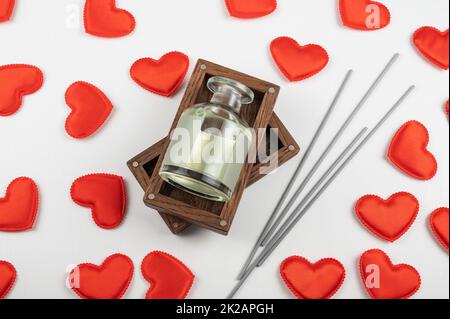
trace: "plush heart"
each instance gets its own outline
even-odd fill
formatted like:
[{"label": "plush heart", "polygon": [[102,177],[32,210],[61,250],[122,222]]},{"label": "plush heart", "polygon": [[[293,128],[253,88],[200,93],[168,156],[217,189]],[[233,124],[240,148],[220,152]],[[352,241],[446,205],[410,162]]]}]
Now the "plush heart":
[{"label": "plush heart", "polygon": [[18,111],[22,103],[23,96],[34,93],[40,89],[43,83],[43,74],[40,69],[34,66],[21,64],[16,64],[12,65],[8,65],[0,66],[0,116],[6,116],[11,115]]},{"label": "plush heart", "polygon": [[125,215],[126,203],[126,192],[123,178],[119,176],[108,174],[90,174],[79,178],[74,181],[71,188],[71,196],[74,202],[81,206],[87,207],[91,208],[92,216],[96,224],[100,227],[106,229],[112,229],[120,225]]},{"label": "plush heart", "polygon": [[361,256],[360,263],[360,271],[363,283],[371,298],[376,299],[406,299],[414,295],[419,289],[421,285],[421,280],[420,275],[415,268],[409,265],[402,264],[398,265],[393,265],[389,257],[382,250],[374,249],[366,252]]},{"label": "plush heart", "polygon": [[1,0],[0,3],[0,23],[3,22],[7,21],[11,18],[12,14],[15,4],[15,0]]},{"label": "plush heart", "polygon": [[376,1],[364,0],[340,0],[339,5],[340,15],[344,25],[351,28],[364,31],[372,31],[381,29],[390,24],[391,16],[389,9],[384,5]]},{"label": "plush heart", "polygon": [[110,256],[99,266],[89,263],[80,264],[71,271],[69,278],[70,288],[79,296],[84,299],[119,299],[123,297],[129,286],[132,280],[134,271],[134,265],[130,258],[121,254],[115,254]]},{"label": "plush heart", "polygon": [[321,260],[314,264],[310,263],[306,258],[295,256],[293,256],[286,259],[282,264],[280,268],[281,276],[288,287],[298,299],[329,299],[340,289],[345,279],[345,269],[339,261],[329,258]]},{"label": "plush heart", "polygon": [[0,231],[17,232],[32,229],[38,212],[38,187],[32,179],[25,177],[19,177],[11,182],[7,188],[5,197],[0,199]]},{"label": "plush heart", "polygon": [[226,0],[226,5],[229,12],[231,16],[238,18],[245,19],[249,19],[262,17],[270,14],[276,10],[277,6],[277,0]]},{"label": "plush heart", "polygon": [[143,58],[136,61],[132,66],[130,70],[130,75],[135,82],[143,88],[153,93],[168,97],[175,93],[177,89],[181,86],[188,70],[189,66],[189,59],[185,54],[178,52],[170,52],[161,57],[158,61],[151,58]]},{"label": "plush heart", "polygon": [[106,95],[99,89],[90,83],[82,82],[74,82],[67,90],[65,94],[66,103],[72,111],[66,119],[65,128],[67,133],[71,136],[78,139],[85,138],[95,133],[104,123],[108,118],[113,108],[112,104]]},{"label": "plush heart", "polygon": [[112,38],[125,36],[129,34],[134,30],[136,22],[132,14],[125,10],[116,8],[116,0],[86,0],[84,11],[84,23],[86,32],[95,36]]},{"label": "plush heart", "polygon": [[193,273],[180,261],[174,257],[164,252],[156,251],[147,255],[142,262],[141,266],[141,270],[144,277],[151,285],[151,286],[146,295],[146,299],[184,299],[188,294],[193,284],[195,277]]},{"label": "plush heart", "polygon": [[439,242],[448,252],[449,250],[449,208],[439,208],[432,213],[430,219],[430,225],[433,233],[436,238]]},{"label": "plush heart", "polygon": [[414,222],[419,211],[419,203],[415,196],[409,193],[401,192],[393,195],[386,200],[374,195],[368,195],[359,199],[355,207],[356,214],[365,227],[376,235],[385,240],[392,242],[397,240],[407,232]]},{"label": "plush heart", "polygon": [[0,299],[4,299],[9,292],[12,288],[15,282],[16,276],[16,271],[14,267],[11,263],[4,261],[0,260]]},{"label": "plush heart", "polygon": [[428,131],[424,125],[417,121],[410,121],[406,123],[398,130],[391,143],[388,152],[388,157],[394,165],[395,165],[408,175],[421,180],[428,180],[432,178],[436,175],[438,167],[435,157],[427,149],[429,141],[429,136]]},{"label": "plush heart", "polygon": [[444,108],[445,112],[447,115],[448,117],[449,113],[449,102],[448,100],[445,104]]},{"label": "plush heart", "polygon": [[280,37],[274,40],[273,40],[270,46],[271,53],[275,62],[288,80],[293,81],[300,81],[308,78],[320,72],[329,62],[329,57],[325,49],[320,46],[313,44],[302,46],[298,44],[295,40],[288,37]]},{"label": "plush heart", "polygon": [[442,69],[447,70],[449,69],[449,30],[442,32],[436,28],[430,27],[423,27],[414,32],[413,38],[413,42],[418,51],[428,60],[433,64]]}]

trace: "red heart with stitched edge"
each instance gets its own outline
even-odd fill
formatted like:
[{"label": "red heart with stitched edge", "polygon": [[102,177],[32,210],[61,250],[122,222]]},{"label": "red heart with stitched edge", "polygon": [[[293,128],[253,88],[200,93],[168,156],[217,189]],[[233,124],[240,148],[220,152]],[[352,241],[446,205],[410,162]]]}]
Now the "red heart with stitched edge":
[{"label": "red heart with stitched edge", "polygon": [[115,254],[110,256],[99,266],[89,263],[84,263],[79,265],[72,270],[69,276],[69,284],[73,291],[79,296],[84,299],[119,299],[123,297],[129,286],[132,280],[134,271],[134,267],[133,263],[129,257],[121,254]]},{"label": "red heart with stitched edge", "polygon": [[89,83],[80,81],[72,84],[67,90],[65,94],[65,99],[66,103],[72,111],[67,118],[65,124],[66,131],[71,137],[79,139],[88,137],[95,133],[104,123],[108,118],[113,108],[112,104],[108,98],[100,89]]},{"label": "red heart with stitched edge", "polygon": [[226,5],[229,12],[231,16],[238,18],[245,19],[249,19],[262,17],[270,14],[276,10],[277,6],[277,0],[226,0]]},{"label": "red heart with stitched edge", "polygon": [[442,32],[435,28],[426,26],[419,29],[414,33],[413,38],[413,42],[418,51],[428,60],[433,64],[442,69],[447,70],[449,69],[449,30]]},{"label": "red heart with stitched edge", "polygon": [[304,80],[320,72],[329,62],[329,57],[326,50],[320,46],[314,44],[310,44],[303,46],[299,45],[294,39],[287,37],[280,37],[272,41],[270,48],[273,58],[281,71],[285,76],[291,82]]},{"label": "red heart with stitched edge", "polygon": [[91,208],[92,216],[96,224],[100,227],[106,229],[112,229],[120,225],[125,215],[126,205],[126,193],[123,177],[110,174],[91,174],[80,177],[73,182],[71,189],[71,196],[74,202],[81,206]]},{"label": "red heart with stitched edge", "polygon": [[428,131],[424,125],[417,121],[410,121],[406,123],[398,130],[391,143],[388,152],[388,157],[394,165],[395,165],[404,172],[409,175],[420,180],[428,180],[432,178],[436,175],[438,167],[437,162],[432,153],[427,150],[429,139]]},{"label": "red heart with stitched edge", "polygon": [[13,286],[15,282],[16,276],[16,271],[14,267],[11,263],[4,261],[0,260],[0,299],[4,299],[8,293],[9,293]]},{"label": "red heart with stitched edge", "polygon": [[16,113],[22,104],[23,95],[28,95],[36,92],[41,88],[44,80],[42,71],[35,66],[22,64],[15,64],[9,65],[0,66],[0,116],[8,116]]},{"label": "red heart with stitched edge", "polygon": [[298,299],[329,299],[340,289],[345,279],[346,272],[342,264],[337,260],[330,258],[323,259],[313,264],[303,257],[293,256],[284,260],[280,268],[281,276],[288,287]]},{"label": "red heart with stitched edge", "polygon": [[193,284],[195,277],[188,267],[187,267],[180,261],[167,253],[156,251],[147,255],[143,260],[141,266],[141,270],[144,277],[151,285],[151,286],[146,295],[146,299],[185,299],[187,296]]},{"label": "red heart with stitched edge", "polygon": [[407,299],[414,295],[419,289],[421,285],[421,279],[420,275],[414,267],[405,264],[393,265],[386,253],[378,249],[374,249],[365,252],[360,259],[360,273],[365,288],[372,299]]},{"label": "red heart with stitched edge", "polygon": [[7,21],[11,18],[12,14],[15,4],[15,0],[1,0],[0,3],[0,23],[3,22]]},{"label": "red heart with stitched edge", "polygon": [[168,97],[175,93],[175,92],[182,84],[189,67],[189,59],[185,54],[178,52],[170,52],[161,57],[158,61],[151,58],[145,58],[137,60],[132,66],[130,70],[130,74],[133,80],[144,89],[157,94]]},{"label": "red heart with stitched edge", "polygon": [[445,249],[449,252],[449,208],[439,208],[432,213],[430,217],[430,225],[434,236]]},{"label": "red heart with stitched edge", "polygon": [[32,179],[25,177],[19,177],[12,181],[7,188],[5,197],[0,199],[0,231],[17,232],[32,229],[37,215],[38,210],[39,194],[38,187]]},{"label": "red heart with stitched edge", "polygon": [[117,8],[115,0],[86,0],[84,11],[84,21],[85,29],[87,33],[95,36],[112,38],[125,36],[131,33],[135,28],[135,20],[132,14],[125,10]]},{"label": "red heart with stitched edge", "polygon": [[384,5],[379,2],[367,0],[340,0],[339,5],[340,15],[344,25],[351,28],[364,31],[372,31],[381,29],[390,24],[391,16],[389,9]]},{"label": "red heart with stitched edge", "polygon": [[407,232],[414,222],[419,212],[419,203],[415,196],[406,192],[400,192],[393,195],[386,200],[374,195],[368,195],[359,199],[355,207],[356,214],[365,227],[376,235],[385,240],[392,242],[397,240]]}]

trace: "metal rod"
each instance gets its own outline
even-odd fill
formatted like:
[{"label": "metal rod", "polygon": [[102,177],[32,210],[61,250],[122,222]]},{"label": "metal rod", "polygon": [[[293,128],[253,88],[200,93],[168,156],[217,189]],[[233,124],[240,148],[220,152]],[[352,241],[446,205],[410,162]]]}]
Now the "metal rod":
[{"label": "metal rod", "polygon": [[[366,127],[359,132],[347,146],[334,161],[325,172],[314,185],[308,193],[302,200],[297,207],[297,209],[303,207],[307,202],[314,194],[316,190],[320,187],[331,174],[335,168],[339,165],[350,152],[353,148],[361,139],[367,131],[369,129]],[[291,222],[294,217],[292,214],[285,223]]]},{"label": "metal rod", "polygon": [[271,244],[267,248],[266,252],[263,251],[261,261],[256,265],[260,267],[269,256],[272,251],[276,248],[303,216],[307,211],[308,209],[321,194],[333,181],[339,174],[350,162],[359,151],[370,139],[384,123],[389,117],[401,104],[412,91],[415,88],[412,85],[400,98],[394,105],[369,133],[359,145],[355,149],[337,170],[311,201],[304,209],[300,211],[301,208],[300,205],[292,212],[293,220],[290,224],[286,222],[280,231],[271,240]]},{"label": "metal rod", "polygon": [[[323,175],[320,179],[314,186],[305,198],[299,205],[303,205],[314,193],[318,189],[322,183],[329,175],[333,170],[345,157],[353,148],[358,141],[362,138],[368,129],[367,127],[359,132],[352,141],[338,157],[325,173]],[[231,299],[241,286],[241,282],[245,281],[248,277],[251,272],[257,267],[259,262],[261,261],[261,257],[264,257],[264,253],[267,249],[266,247],[256,259],[248,268],[243,274],[241,279],[235,288],[227,298]]]},{"label": "metal rod", "polygon": [[256,254],[260,246],[265,235],[271,226],[292,188],[306,161],[309,157],[316,143],[336,106],[353,72],[353,70],[349,70],[339,88],[314,135],[312,140],[299,163],[294,173],[284,191],[274,210],[265,225],[242,268],[238,276],[238,280],[240,280]]},{"label": "metal rod", "polygon": [[302,182],[293,195],[269,230],[265,231],[264,234],[261,246],[265,246],[272,235],[281,223],[286,215],[295,203],[297,198],[303,191],[322,163],[339,140],[345,131],[358,113],[365,104],[371,95],[399,57],[397,52],[389,61],[382,71],[371,85],[360,101],[356,106],[325,149],[319,158],[314,164],[312,168]]},{"label": "metal rod", "polygon": [[284,231],[279,233],[271,239],[270,243],[258,257],[255,261],[252,262],[242,279],[236,285],[228,296],[228,299],[232,299],[257,266],[262,261],[268,258],[270,255],[295,226],[298,222],[315,202],[321,197],[325,191],[340,174],[363,147],[378,130],[397,109],[409,95],[415,87],[411,86],[391,108],[369,133],[366,137],[355,149],[330,178],[303,209],[297,214],[295,219],[286,227]]}]

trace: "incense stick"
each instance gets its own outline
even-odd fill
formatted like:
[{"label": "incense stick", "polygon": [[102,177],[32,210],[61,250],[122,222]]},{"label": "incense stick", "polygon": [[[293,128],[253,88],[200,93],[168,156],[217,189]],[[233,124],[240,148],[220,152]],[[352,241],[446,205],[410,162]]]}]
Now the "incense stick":
[{"label": "incense stick", "polygon": [[294,210],[293,214],[298,213],[290,224],[286,223],[283,226],[284,231],[281,231],[272,238],[265,249],[249,267],[247,271],[228,296],[229,299],[233,298],[234,296],[242,286],[256,267],[264,262],[290,232],[304,215],[321,196],[325,191],[342,172],[356,155],[358,154],[371,138],[410,94],[413,90],[415,86],[411,86],[400,98],[383,117],[349,156],[339,167],[336,171],[301,211],[297,212]]},{"label": "incense stick", "polygon": [[[316,183],[307,196],[308,197],[313,195],[315,190],[317,189],[332,171],[345,157],[352,149],[359,140],[360,140],[367,130],[367,128],[364,128],[355,136],[351,143],[347,145],[347,146],[329,168]],[[256,260],[244,271],[242,278],[239,282],[245,281],[249,274],[251,272],[257,267],[258,263],[266,250],[263,250]],[[242,285],[238,284],[235,289],[240,289],[238,288]],[[231,293],[233,295],[237,290]]]},{"label": "incense stick", "polygon": [[258,250],[266,233],[271,226],[283,204],[290,192],[298,176],[302,170],[304,165],[309,157],[316,143],[329,119],[339,100],[341,95],[345,88],[353,72],[352,70],[349,70],[339,88],[332,102],[326,112],[314,135],[312,140],[304,154],[295,171],[284,191],[277,205],[265,225],[242,268],[238,276],[238,280],[242,277]]},{"label": "incense stick", "polygon": [[[267,250],[266,253],[263,252],[261,260],[256,266],[261,266],[265,261],[273,250],[276,248],[303,216],[306,212],[308,208],[306,207],[301,212],[300,210],[301,208],[299,204],[290,216],[293,216],[292,221],[287,221],[282,228],[271,240],[270,246],[267,246]],[[412,85],[400,98],[389,111],[377,124],[369,133],[366,137],[356,148],[332,176],[330,179],[324,186],[329,185],[354,157],[357,153],[368,141],[376,132],[379,128],[395,110],[412,91],[415,88]],[[307,203],[310,207],[312,204]],[[296,215],[294,214],[299,213]]]},{"label": "incense stick", "polygon": [[282,211],[279,215],[277,219],[270,228],[264,232],[263,238],[261,246],[265,246],[269,239],[283,220],[286,215],[295,203],[296,199],[303,191],[322,163],[339,140],[345,131],[358,113],[365,104],[371,95],[388,72],[400,55],[396,52],[369,88],[360,101],[353,110],[346,120],[341,126],[336,134],[327,146],[319,158],[314,164],[312,168],[304,179]]}]

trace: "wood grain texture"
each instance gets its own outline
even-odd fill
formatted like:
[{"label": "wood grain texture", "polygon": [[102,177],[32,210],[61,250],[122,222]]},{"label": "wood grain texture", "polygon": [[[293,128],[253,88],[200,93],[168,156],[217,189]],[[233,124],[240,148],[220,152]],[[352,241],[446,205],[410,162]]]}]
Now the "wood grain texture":
[{"label": "wood grain texture", "polygon": [[[261,145],[267,157],[264,161],[254,163],[246,186],[248,187],[266,176],[272,170],[263,170],[274,158],[278,158],[278,167],[284,164],[299,153],[300,148],[292,136],[275,113],[273,113],[267,129],[276,129],[278,133],[278,146],[276,152],[270,149],[270,140],[266,138],[266,145]],[[128,161],[127,165],[144,191],[147,189],[151,179],[157,171],[155,171],[156,164],[162,152],[162,148],[167,138],[164,138]],[[172,233],[179,234],[192,225],[192,224],[178,217],[173,216],[159,209],[158,212]]]},{"label": "wood grain texture", "polygon": [[[165,182],[155,173],[145,192],[144,201],[146,205],[159,211],[163,211],[187,221],[223,234],[228,234],[245,188],[250,177],[252,167],[254,163],[247,161],[244,165],[231,199],[226,203],[217,202],[201,198],[178,189]],[[221,76],[231,78],[248,86],[255,94],[255,99],[253,103],[243,107],[240,115],[253,129],[266,128],[270,121],[280,88],[276,85],[204,60],[199,60],[192,75],[183,98],[168,135],[175,129],[182,113],[188,108],[198,103],[209,102],[212,94],[206,86],[207,80],[213,76]],[[254,149],[259,149],[259,144],[266,134],[259,134],[254,139]],[[164,157],[159,157],[154,170],[159,173]],[[162,154],[166,153],[169,144],[167,139],[162,145]]]}]

